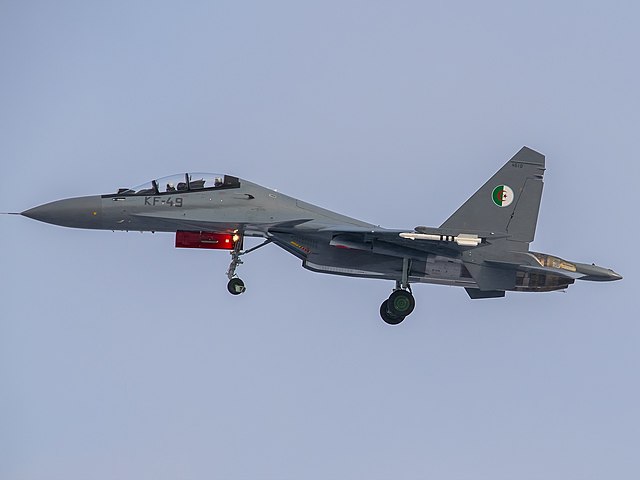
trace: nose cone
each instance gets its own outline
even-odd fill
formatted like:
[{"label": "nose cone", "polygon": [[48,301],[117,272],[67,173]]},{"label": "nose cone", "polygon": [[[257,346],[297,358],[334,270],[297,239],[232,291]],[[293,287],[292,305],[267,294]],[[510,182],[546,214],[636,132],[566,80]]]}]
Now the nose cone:
[{"label": "nose cone", "polygon": [[609,274],[610,280],[620,280],[624,277],[610,269],[609,270]]},{"label": "nose cone", "polygon": [[57,225],[76,228],[87,228],[98,229],[102,228],[102,200],[100,196],[88,196],[61,200],[41,205],[25,211],[20,214],[39,221]]}]

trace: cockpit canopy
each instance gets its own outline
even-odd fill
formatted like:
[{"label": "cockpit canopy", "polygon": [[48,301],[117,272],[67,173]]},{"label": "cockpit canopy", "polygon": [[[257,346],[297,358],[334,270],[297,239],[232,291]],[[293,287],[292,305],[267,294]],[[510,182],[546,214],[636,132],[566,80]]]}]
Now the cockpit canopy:
[{"label": "cockpit canopy", "polygon": [[217,189],[239,188],[240,184],[239,179],[230,175],[207,173],[186,173],[184,174],[177,174],[160,178],[132,188],[120,188],[117,193],[119,195],[154,195],[166,193],[182,193],[190,191]]}]

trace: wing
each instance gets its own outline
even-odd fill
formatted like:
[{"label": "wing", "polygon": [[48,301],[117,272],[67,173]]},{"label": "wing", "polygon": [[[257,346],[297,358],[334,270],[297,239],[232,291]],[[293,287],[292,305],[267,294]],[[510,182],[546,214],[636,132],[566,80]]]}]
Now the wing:
[{"label": "wing", "polygon": [[423,227],[402,230],[388,229],[376,226],[363,226],[348,224],[335,224],[310,221],[296,225],[278,225],[269,229],[269,233],[273,235],[284,234],[291,234],[324,238],[333,247],[373,252],[398,257],[424,258],[428,254],[458,257],[466,250],[487,244],[501,237],[486,231],[483,235],[473,234],[466,234],[455,230],[451,230]]}]

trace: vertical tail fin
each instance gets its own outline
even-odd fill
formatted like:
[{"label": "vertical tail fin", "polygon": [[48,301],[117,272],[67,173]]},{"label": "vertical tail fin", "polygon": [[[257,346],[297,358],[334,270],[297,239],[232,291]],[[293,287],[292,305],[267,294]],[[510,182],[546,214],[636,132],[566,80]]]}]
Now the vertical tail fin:
[{"label": "vertical tail fin", "polygon": [[456,229],[463,231],[486,231],[508,234],[511,240],[530,243],[534,238],[543,186],[543,176],[545,168],[545,156],[527,147],[523,147],[487,182],[441,225],[441,228]]}]

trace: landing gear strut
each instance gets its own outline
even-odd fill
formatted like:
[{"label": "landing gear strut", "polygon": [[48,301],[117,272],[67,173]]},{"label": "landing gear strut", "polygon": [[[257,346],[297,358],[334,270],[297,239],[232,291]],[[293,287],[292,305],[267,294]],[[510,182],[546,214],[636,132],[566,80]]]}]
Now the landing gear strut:
[{"label": "landing gear strut", "polygon": [[230,253],[232,258],[226,274],[229,280],[227,286],[227,290],[233,295],[238,295],[244,292],[246,289],[244,282],[237,276],[236,271],[237,267],[243,263],[240,256],[254,251],[272,242],[270,239],[265,240],[262,244],[244,251],[241,250],[242,246],[241,236],[240,240],[236,241],[233,249]]},{"label": "landing gear strut", "polygon": [[401,281],[396,281],[396,285],[394,290],[388,299],[383,302],[380,308],[380,314],[382,318],[387,324],[396,325],[402,322],[406,316],[412,313],[415,307],[415,300],[412,294],[408,279],[408,275],[410,268],[410,260],[407,258],[403,258],[403,269]]},{"label": "landing gear strut", "polygon": [[240,258],[242,245],[243,241],[239,240],[234,243],[234,249],[230,252],[232,259],[226,274],[229,280],[227,287],[228,291],[233,295],[238,295],[244,292],[246,289],[244,282],[238,277],[236,275],[235,271],[239,265],[243,264],[243,262]]}]

